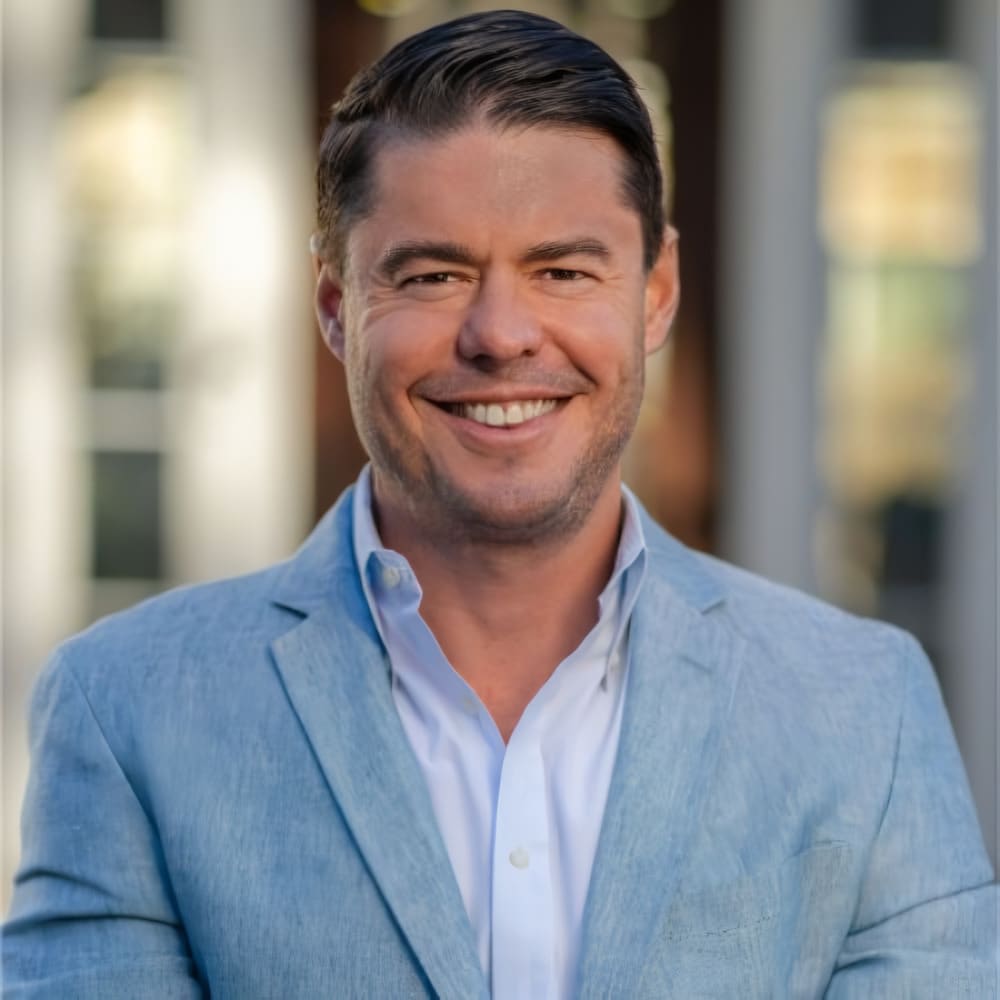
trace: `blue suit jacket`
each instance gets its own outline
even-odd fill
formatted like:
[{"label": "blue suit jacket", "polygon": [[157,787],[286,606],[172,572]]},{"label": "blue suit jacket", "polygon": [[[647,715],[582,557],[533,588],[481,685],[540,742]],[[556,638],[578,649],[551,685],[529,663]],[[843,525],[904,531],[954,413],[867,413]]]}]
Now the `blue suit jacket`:
[{"label": "blue suit jacket", "polygon": [[[246,578],[176,591],[97,625],[63,646],[38,683],[32,713],[33,768],[24,812],[24,853],[4,943],[5,995],[67,998],[280,997],[487,997],[471,931],[422,780],[391,700],[388,664],[360,589],[350,541],[350,500],[344,497],[291,562]],[[586,908],[577,994],[582,997],[806,998],[990,997],[995,987],[996,897],[961,764],[930,667],[912,640],[892,628],[862,621],[688,551],[647,520],[650,567],[632,622],[626,714]]]}]

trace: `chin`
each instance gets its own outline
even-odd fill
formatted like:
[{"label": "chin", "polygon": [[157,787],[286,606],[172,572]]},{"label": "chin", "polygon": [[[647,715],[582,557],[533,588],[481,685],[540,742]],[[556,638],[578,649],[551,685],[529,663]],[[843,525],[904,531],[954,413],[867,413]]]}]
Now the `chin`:
[{"label": "chin", "polygon": [[492,544],[525,545],[562,538],[575,533],[584,523],[595,505],[599,491],[578,488],[577,483],[565,489],[553,489],[553,483],[546,484],[547,488],[509,483],[497,490],[489,491],[467,489],[448,480],[438,480],[434,483],[432,505],[441,516],[441,527],[451,539],[462,538],[470,542],[484,542]]}]

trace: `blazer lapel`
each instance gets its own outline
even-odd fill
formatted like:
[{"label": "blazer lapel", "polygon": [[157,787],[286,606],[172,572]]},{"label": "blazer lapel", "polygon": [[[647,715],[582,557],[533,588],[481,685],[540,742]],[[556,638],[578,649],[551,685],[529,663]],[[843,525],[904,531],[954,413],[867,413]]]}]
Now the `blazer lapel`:
[{"label": "blazer lapel", "polygon": [[703,599],[700,609],[680,599],[666,579],[650,574],[634,613],[631,626],[628,689],[618,753],[609,793],[585,911],[579,988],[580,998],[635,995],[651,940],[671,902],[712,776],[742,657],[742,640],[704,611],[715,601]]},{"label": "blazer lapel", "polygon": [[[472,998],[489,996],[470,926],[422,777],[392,702],[388,664],[360,589],[353,559],[343,558],[349,543],[349,504],[341,500],[339,516],[317,529],[317,535],[337,526],[338,542],[322,559],[316,553],[324,539],[314,538],[291,565],[279,602],[286,606],[313,605],[302,623],[272,643],[272,650],[286,689],[338,805],[373,876],[436,993],[443,998]],[[316,590],[326,594],[317,602]]]}]

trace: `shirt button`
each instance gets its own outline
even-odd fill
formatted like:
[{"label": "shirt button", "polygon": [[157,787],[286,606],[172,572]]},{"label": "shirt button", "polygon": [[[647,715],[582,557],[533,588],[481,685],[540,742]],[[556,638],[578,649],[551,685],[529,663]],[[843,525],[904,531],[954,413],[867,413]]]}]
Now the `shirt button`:
[{"label": "shirt button", "polygon": [[516,848],[509,853],[509,861],[514,867],[522,870],[528,868],[530,861],[530,855],[524,848]]},{"label": "shirt button", "polygon": [[384,585],[388,588],[393,589],[399,586],[402,581],[403,575],[402,570],[395,566],[390,565],[382,567],[381,574],[381,578]]}]

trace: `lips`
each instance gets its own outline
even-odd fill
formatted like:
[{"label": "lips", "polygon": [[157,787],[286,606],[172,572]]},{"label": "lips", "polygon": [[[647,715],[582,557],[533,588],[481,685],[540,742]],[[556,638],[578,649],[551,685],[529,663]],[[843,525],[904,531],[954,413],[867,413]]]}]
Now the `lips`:
[{"label": "lips", "polygon": [[501,403],[495,402],[468,402],[453,404],[450,408],[454,414],[484,425],[494,427],[506,427],[515,426],[537,418],[555,409],[558,403],[557,399],[533,399],[529,400],[519,400]]}]

